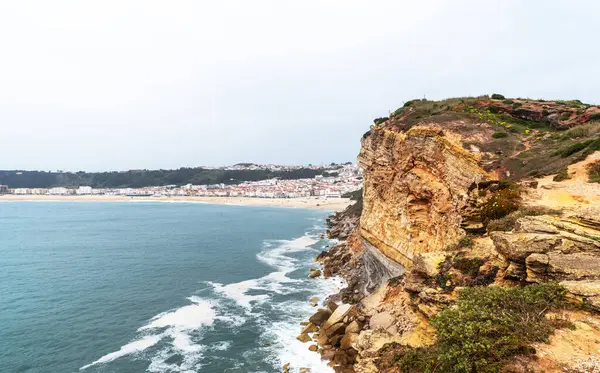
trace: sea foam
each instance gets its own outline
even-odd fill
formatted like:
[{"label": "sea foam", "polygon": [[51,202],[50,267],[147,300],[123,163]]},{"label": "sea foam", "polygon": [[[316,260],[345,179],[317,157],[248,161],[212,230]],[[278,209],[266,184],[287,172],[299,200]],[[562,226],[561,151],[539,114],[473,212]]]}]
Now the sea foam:
[{"label": "sea foam", "polygon": [[202,299],[198,297],[190,297],[189,300],[193,302],[193,304],[184,306],[173,311],[162,313],[152,318],[150,323],[138,329],[138,331],[142,331],[148,329],[167,327],[171,327],[182,330],[191,330],[200,328],[202,326],[208,326],[212,325],[216,317],[216,313],[211,302]]},{"label": "sea foam", "polygon": [[97,360],[80,368],[81,371],[91,366],[98,364],[106,363],[112,361],[121,357],[142,351],[157,344],[161,339],[161,335],[150,335],[144,337],[140,339],[129,343],[123,346],[117,351],[108,354],[103,356]]}]

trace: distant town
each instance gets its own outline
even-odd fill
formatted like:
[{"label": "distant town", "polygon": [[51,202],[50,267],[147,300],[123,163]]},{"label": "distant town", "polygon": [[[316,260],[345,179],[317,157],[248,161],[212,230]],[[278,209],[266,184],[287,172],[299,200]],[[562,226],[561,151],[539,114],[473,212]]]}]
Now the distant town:
[{"label": "distant town", "polygon": [[237,164],[232,166],[214,167],[210,169],[245,171],[265,170],[274,171],[291,171],[301,169],[323,169],[327,172],[322,175],[317,175],[312,178],[303,178],[291,179],[273,178],[256,181],[238,181],[228,184],[223,183],[194,185],[190,183],[182,185],[148,186],[137,188],[95,188],[91,186],[64,187],[60,186],[48,188],[28,188],[24,187],[12,188],[8,185],[0,185],[0,194],[65,196],[74,195],[98,195],[144,197],[192,196],[201,197],[245,197],[268,198],[296,198],[316,196],[316,197],[339,198],[362,187],[362,175],[358,165],[349,162],[344,164],[332,164],[324,166],[316,166],[312,165],[304,166],[262,165],[248,163]]}]

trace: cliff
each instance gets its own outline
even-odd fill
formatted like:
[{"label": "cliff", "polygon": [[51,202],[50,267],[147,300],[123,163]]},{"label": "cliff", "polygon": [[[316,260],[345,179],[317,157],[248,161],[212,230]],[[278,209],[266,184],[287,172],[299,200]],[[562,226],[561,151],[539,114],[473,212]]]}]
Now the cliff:
[{"label": "cliff", "polygon": [[[600,184],[593,183],[600,159],[600,107],[579,102],[509,99],[497,95],[439,101],[413,100],[383,119],[379,117],[363,137],[358,158],[364,174],[363,196],[355,206],[331,218],[330,236],[346,240],[318,257],[325,276],[341,275],[349,285],[331,300],[310,328],[318,350],[338,372],[422,372],[426,371],[485,372],[513,371],[584,372],[600,370],[600,314]],[[328,321],[338,305],[332,301],[346,303],[342,317]],[[486,331],[486,325],[496,326],[494,331]],[[521,325],[516,327],[502,329],[502,325]]]}]

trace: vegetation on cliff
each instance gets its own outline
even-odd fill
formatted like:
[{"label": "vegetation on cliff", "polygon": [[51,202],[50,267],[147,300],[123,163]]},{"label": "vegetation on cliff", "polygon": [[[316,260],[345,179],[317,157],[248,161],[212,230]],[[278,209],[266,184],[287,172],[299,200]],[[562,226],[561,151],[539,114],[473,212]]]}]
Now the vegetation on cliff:
[{"label": "vegetation on cliff", "polygon": [[[585,104],[578,100],[564,101],[560,100],[506,99],[498,93],[491,96],[455,98],[437,101],[421,100],[412,100],[392,113],[390,118],[378,118],[377,124],[401,131],[405,131],[416,125],[426,125],[437,124],[443,127],[454,122],[459,123],[465,135],[464,147],[468,148],[475,146],[483,156],[483,165],[486,170],[507,170],[507,177],[518,179],[525,176],[534,177],[558,173],[570,164],[582,160],[594,151],[600,150],[600,106]],[[486,135],[480,124],[485,124],[490,129]],[[479,131],[479,136],[469,136]]]},{"label": "vegetation on cliff", "polygon": [[589,166],[588,172],[589,182],[593,182],[600,183],[600,162],[595,162]]},{"label": "vegetation on cliff", "polygon": [[547,283],[520,287],[509,288],[495,287],[477,287],[465,288],[459,292],[456,305],[442,311],[430,321],[437,333],[437,342],[431,347],[413,349],[393,344],[384,347],[380,352],[384,355],[378,362],[380,368],[385,371],[396,368],[403,373],[431,373],[436,372],[459,373],[498,373],[514,356],[536,352],[530,345],[535,342],[547,341],[549,336],[557,326],[563,326],[567,324],[546,318],[547,313],[563,306],[565,289],[554,283]]}]

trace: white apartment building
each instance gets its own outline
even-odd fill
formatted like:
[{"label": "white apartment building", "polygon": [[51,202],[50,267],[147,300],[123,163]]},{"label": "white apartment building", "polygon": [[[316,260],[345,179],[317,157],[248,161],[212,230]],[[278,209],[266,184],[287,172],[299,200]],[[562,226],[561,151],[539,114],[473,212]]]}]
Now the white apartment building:
[{"label": "white apartment building", "polygon": [[76,194],[79,195],[88,195],[92,194],[92,187],[88,186],[81,186],[76,190]]},{"label": "white apartment building", "polygon": [[63,187],[54,187],[56,188],[51,188],[48,190],[48,194],[53,195],[65,195],[70,194],[68,189]]}]

